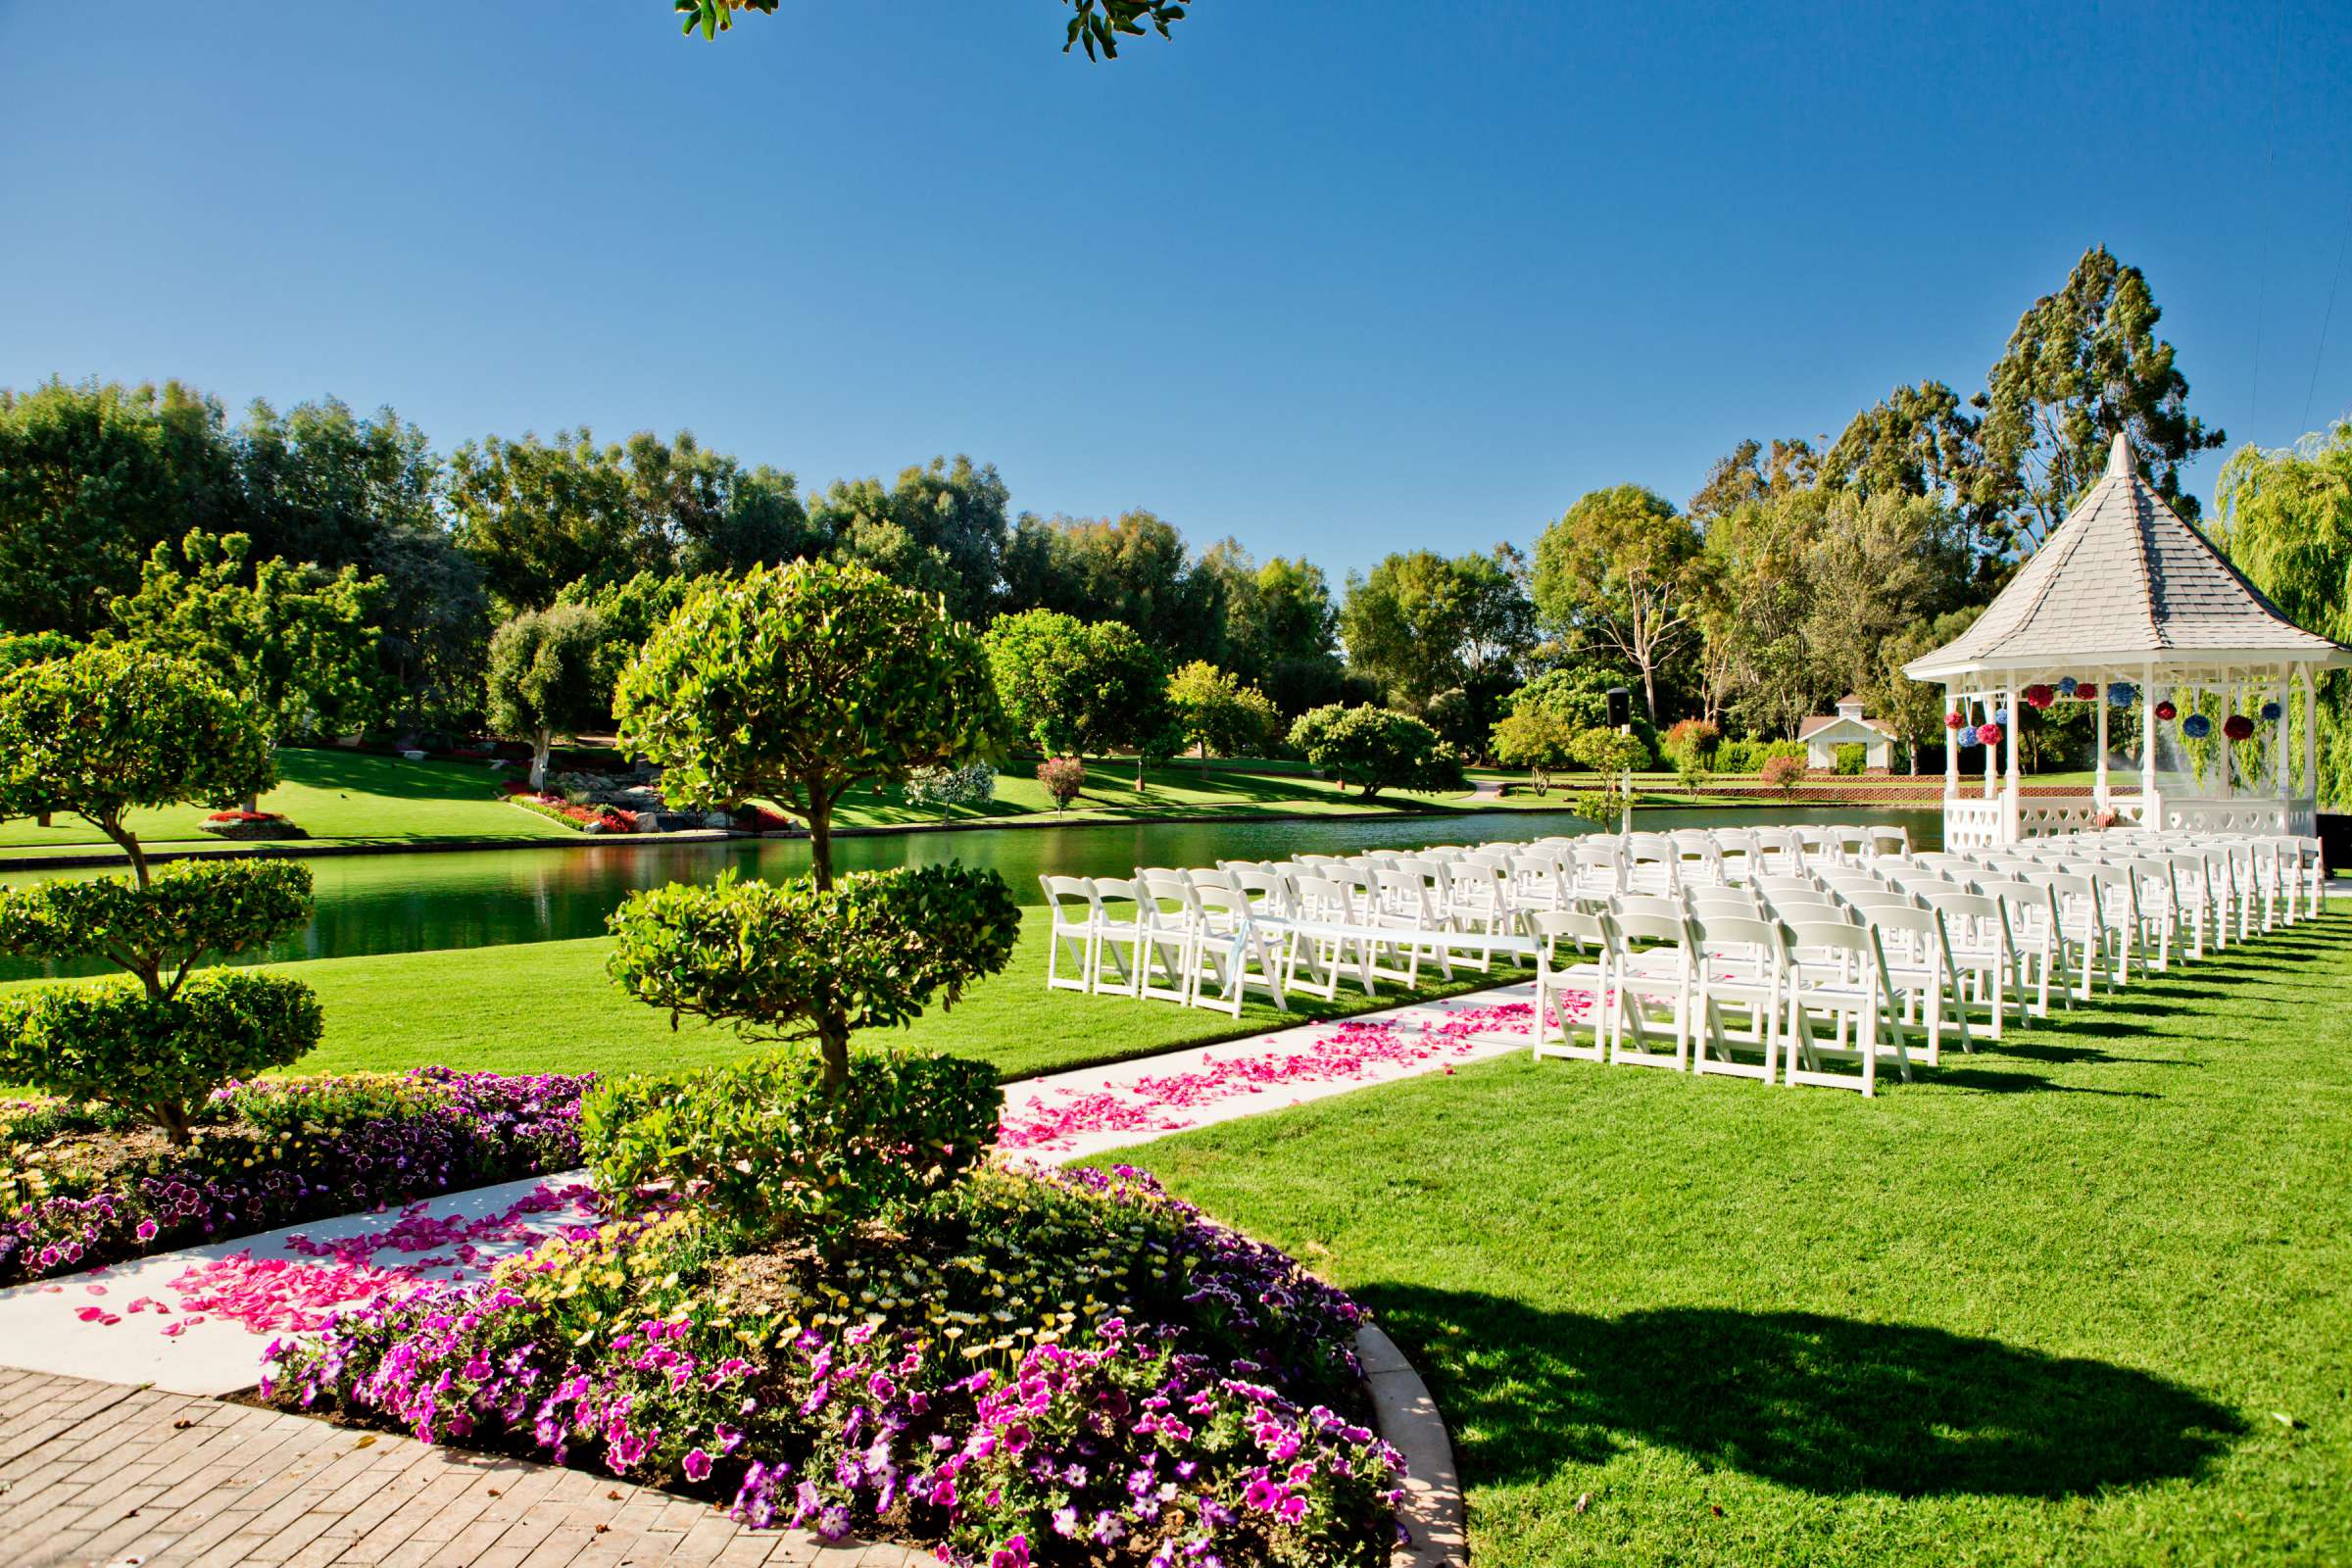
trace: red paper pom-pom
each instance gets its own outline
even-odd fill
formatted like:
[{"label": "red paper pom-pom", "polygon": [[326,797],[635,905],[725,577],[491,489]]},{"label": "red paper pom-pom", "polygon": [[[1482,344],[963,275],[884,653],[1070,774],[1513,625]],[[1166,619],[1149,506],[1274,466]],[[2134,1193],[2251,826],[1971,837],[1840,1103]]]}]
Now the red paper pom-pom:
[{"label": "red paper pom-pom", "polygon": [[1998,724],[1987,722],[1980,726],[1977,732],[1981,742],[1987,746],[1998,745],[2002,736],[2002,730]]},{"label": "red paper pom-pom", "polygon": [[2022,693],[2025,702],[2034,709],[2044,710],[2051,706],[2055,694],[2050,686],[2037,683],[2025,688]]},{"label": "red paper pom-pom", "polygon": [[2155,715],[2160,721],[2169,722],[2175,719],[2178,715],[2178,710],[2175,705],[2169,700],[2165,700],[2158,703],[2155,709]]},{"label": "red paper pom-pom", "polygon": [[2254,725],[2251,719],[2243,714],[2231,714],[2224,721],[2223,728],[2225,736],[2233,743],[2250,739],[2254,732]]},{"label": "red paper pom-pom", "polygon": [[2097,685],[2090,683],[2083,683],[2078,685],[2074,694],[2077,700],[2087,702],[2096,701],[2099,696],[2099,689]]},{"label": "red paper pom-pom", "polygon": [[1962,715],[1956,711],[1947,711],[1944,717],[1945,726],[1949,729],[1956,730],[1962,727],[1965,721]]}]

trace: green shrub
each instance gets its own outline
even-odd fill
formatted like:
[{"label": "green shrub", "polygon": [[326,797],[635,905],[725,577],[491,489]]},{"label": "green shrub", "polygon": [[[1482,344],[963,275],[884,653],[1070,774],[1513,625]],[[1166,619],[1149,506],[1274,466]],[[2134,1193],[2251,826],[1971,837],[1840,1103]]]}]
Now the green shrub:
[{"label": "green shrub", "polygon": [[1547,794],[1553,775],[1574,761],[1573,747],[1577,735],[1560,716],[1547,709],[1533,705],[1507,713],[1493,726],[1491,745],[1494,757],[1504,765],[1528,767],[1538,796]]},{"label": "green shrub", "polygon": [[1646,769],[1653,760],[1647,744],[1638,735],[1625,735],[1601,725],[1580,731],[1570,744],[1571,755],[1582,765],[1609,779],[1618,780],[1625,771]]},{"label": "green shrub", "polygon": [[1863,743],[1843,743],[1835,747],[1834,754],[1835,772],[1841,776],[1858,776],[1866,771],[1868,763],[1868,746]]},{"label": "green shrub", "polygon": [[60,1096],[100,1101],[146,1114],[184,1141],[194,1112],[210,1092],[227,1081],[291,1063],[317,1045],[322,1026],[321,1011],[310,988],[291,979],[242,970],[213,970],[194,976],[172,997],[154,998],[126,982],[55,986],[0,1001],[0,1078],[28,1083]]},{"label": "green shrub", "polygon": [[1777,757],[1789,757],[1803,761],[1806,750],[1801,743],[1782,740],[1745,739],[1722,742],[1716,754],[1715,767],[1721,773],[1744,776],[1759,775],[1768,761]]},{"label": "green shrub", "polygon": [[1019,910],[1008,888],[996,872],[947,865],[850,874],[828,889],[808,878],[780,883],[737,880],[730,872],[709,886],[675,884],[632,895],[610,919],[617,940],[607,972],[636,999],[671,1013],[732,1023],[746,1038],[784,1041],[813,1039],[837,1080],[846,1075],[848,1034],[857,1028],[905,1024],[944,992],[942,1005],[954,1005],[967,984],[1004,968],[1018,934]]},{"label": "green shrub", "polygon": [[1335,704],[1308,710],[1294,723],[1288,740],[1313,766],[1345,785],[1354,785],[1366,799],[1389,787],[1423,793],[1454,791],[1467,787],[1458,756],[1428,724],[1400,711],[1364,705],[1350,709]]},{"label": "green shrub", "polygon": [[991,1065],[936,1054],[861,1054],[851,1062],[846,1080],[828,1084],[822,1063],[813,1053],[781,1051],[737,1063],[666,1078],[639,1078],[602,1084],[582,1102],[582,1152],[605,1192],[623,1193],[664,1182],[756,1236],[802,1227],[823,1232],[895,1212],[953,1182],[975,1163],[996,1136],[1003,1097]]}]

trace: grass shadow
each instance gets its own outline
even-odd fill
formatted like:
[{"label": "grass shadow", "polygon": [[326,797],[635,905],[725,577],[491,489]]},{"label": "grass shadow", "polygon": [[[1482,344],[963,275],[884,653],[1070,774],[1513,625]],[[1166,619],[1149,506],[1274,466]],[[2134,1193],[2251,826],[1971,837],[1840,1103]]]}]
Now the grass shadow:
[{"label": "grass shadow", "polygon": [[1380,1283],[1355,1292],[1406,1345],[1433,1386],[1474,1486],[1544,1480],[1568,1463],[1601,1464],[1629,1443],[1671,1446],[1710,1469],[1732,1470],[1817,1494],[2068,1496],[2198,1474],[2246,1430],[2234,1412],[2158,1376],[2089,1358],[2069,1358],[1925,1326],[1872,1323],[1812,1313],[1672,1307],[1606,1317],[1544,1310],[1482,1294]]}]

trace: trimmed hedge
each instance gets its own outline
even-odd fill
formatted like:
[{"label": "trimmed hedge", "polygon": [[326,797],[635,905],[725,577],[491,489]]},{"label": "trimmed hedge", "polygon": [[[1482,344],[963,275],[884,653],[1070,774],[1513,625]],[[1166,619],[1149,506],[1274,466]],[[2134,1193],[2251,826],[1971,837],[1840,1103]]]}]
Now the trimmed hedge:
[{"label": "trimmed hedge", "polygon": [[811,1051],[777,1051],[747,1061],[672,1077],[628,1079],[600,1086],[582,1102],[582,1150],[604,1192],[622,1193],[666,1183],[756,1237],[803,1227],[828,1233],[868,1218],[894,1214],[954,1182],[976,1162],[996,1136],[1003,1095],[990,1064],[935,1054],[860,1054],[852,1057],[846,1082],[828,1085],[821,1057]]}]

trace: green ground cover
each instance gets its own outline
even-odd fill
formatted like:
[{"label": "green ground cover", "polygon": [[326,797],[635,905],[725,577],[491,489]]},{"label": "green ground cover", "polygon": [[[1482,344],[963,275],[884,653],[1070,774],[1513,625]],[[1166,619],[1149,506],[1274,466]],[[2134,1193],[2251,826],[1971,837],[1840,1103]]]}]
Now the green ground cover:
[{"label": "green ground cover", "polygon": [[1212,1213],[1302,1257],[1369,1304],[1428,1376],[1457,1445],[1471,1502],[1473,1560],[1489,1568],[1565,1564],[2320,1564],[2352,1561],[2352,918],[2339,914],[2184,968],[1863,1102],[1847,1095],[1514,1056],[1154,1143],[1136,1157]]},{"label": "green ground cover", "polygon": [[[267,966],[304,980],[316,989],[326,1016],[322,1045],[291,1069],[301,1073],[389,1071],[435,1063],[470,1070],[628,1073],[670,1070],[739,1058],[751,1050],[730,1031],[687,1021],[673,1034],[667,1016],[628,998],[604,976],[610,939],[593,939],[316,960]],[[1403,1002],[1393,988],[1370,1003],[1344,989],[1336,1005],[1298,997],[1287,1015],[1261,1000],[1250,1004],[1239,1020],[1224,1012],[1161,1003],[1045,990],[1049,913],[1030,909],[1007,970],[973,987],[954,1010],[928,1012],[906,1030],[862,1032],[859,1043],[937,1049],[991,1061],[1006,1079],[1147,1054]],[[1460,985],[1435,987],[1433,995],[1492,982],[1465,968]],[[21,981],[0,985],[1,994],[50,982]]]}]

